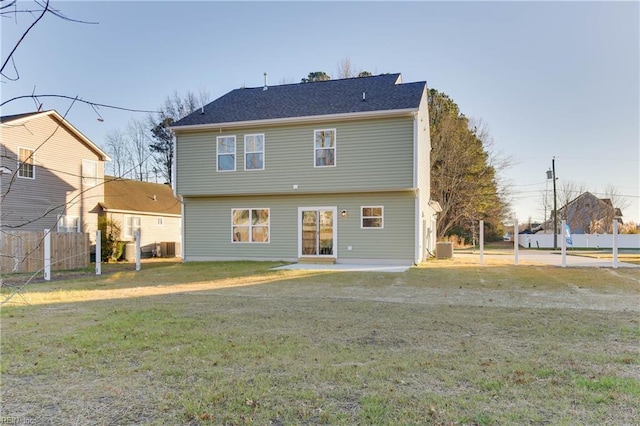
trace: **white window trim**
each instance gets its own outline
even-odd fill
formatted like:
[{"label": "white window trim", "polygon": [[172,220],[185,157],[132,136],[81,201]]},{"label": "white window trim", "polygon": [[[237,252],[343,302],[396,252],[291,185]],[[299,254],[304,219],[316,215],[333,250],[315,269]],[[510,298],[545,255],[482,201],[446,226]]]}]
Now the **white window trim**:
[{"label": "white window trim", "polygon": [[[235,172],[237,168],[237,141],[235,135],[228,135],[224,136],[216,136],[216,170],[219,172]],[[234,155],[233,169],[229,170],[221,170],[219,166],[221,161],[219,161],[220,155],[228,155],[232,154]],[[219,153],[219,141],[222,139],[227,139],[232,138],[234,142],[234,149],[233,153]]]},{"label": "white window trim", "polygon": [[309,207],[298,207],[298,233],[297,237],[298,243],[298,257],[306,257],[309,255],[303,255],[302,250],[302,228],[303,230],[302,215],[302,211],[332,211],[334,220],[333,225],[333,255],[317,255],[311,257],[332,257],[337,259],[339,258],[338,251],[339,246],[338,241],[338,210],[337,206],[313,206]]},{"label": "white window trim", "polygon": [[[361,229],[372,230],[377,230],[384,229],[384,206],[378,205],[374,206],[361,206],[360,210],[361,214],[361,218],[360,221],[361,225]],[[380,208],[381,210],[381,217],[380,215],[381,222],[381,226],[379,227],[365,227],[364,224],[364,219],[369,218],[379,218],[376,216],[364,216],[362,211],[366,208]]]},{"label": "white window trim", "polygon": [[[93,187],[98,185],[98,162],[94,160],[82,159],[82,181],[83,185],[87,185]],[[95,165],[95,176],[85,176],[85,163],[90,163]]]},{"label": "white window trim", "polygon": [[[271,238],[271,229],[270,225],[271,217],[270,208],[248,208],[232,208],[231,211],[230,226],[231,224],[230,230],[231,244],[270,244]],[[249,220],[249,235],[252,239],[252,234],[251,230],[252,226],[251,222],[252,210],[267,210],[269,219],[266,225],[268,229],[269,240],[265,242],[261,241],[234,241],[233,229],[234,225],[233,220],[234,216],[234,212],[240,210],[250,210]]]},{"label": "white window trim", "polygon": [[[329,128],[327,129],[315,129],[313,133],[313,162],[314,168],[328,168],[337,166],[337,132],[336,128]],[[316,163],[316,150],[324,148],[316,148],[316,136],[317,132],[326,132],[331,131],[334,133],[334,147],[332,148],[334,152],[334,165],[326,165],[318,166]]]},{"label": "white window trim", "polygon": [[[246,134],[244,137],[244,167],[245,171],[257,171],[265,169],[266,159],[266,155],[265,150],[266,152],[265,133],[259,133],[257,134]],[[262,168],[255,168],[247,169],[247,155],[252,153],[262,153],[263,157],[262,162]],[[262,136],[262,151],[248,151],[247,146],[247,137]]]},{"label": "white window trim", "polygon": [[[28,179],[35,180],[36,176],[36,164],[35,149],[30,148],[22,146],[18,146],[17,161],[17,177],[21,179]],[[31,156],[33,175],[32,177],[25,176],[21,176],[20,172],[22,163],[20,160],[20,151],[21,149],[26,150],[28,150],[32,152]]]},{"label": "white window trim", "polygon": [[[123,230],[124,234],[124,238],[135,238],[135,229],[140,230],[141,233],[142,225],[142,220],[141,216],[129,215],[125,215],[124,218],[124,228]],[[128,220],[131,219],[135,219],[138,218],[140,223],[138,227],[134,229],[133,223],[130,227],[127,224]]]}]

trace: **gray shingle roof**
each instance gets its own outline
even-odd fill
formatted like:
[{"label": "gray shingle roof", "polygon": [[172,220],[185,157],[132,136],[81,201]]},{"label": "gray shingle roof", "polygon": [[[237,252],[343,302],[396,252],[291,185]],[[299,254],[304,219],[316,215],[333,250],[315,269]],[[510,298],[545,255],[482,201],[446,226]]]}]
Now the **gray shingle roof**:
[{"label": "gray shingle roof", "polygon": [[[324,81],[318,82],[270,86],[265,91],[263,87],[236,89],[215,100],[204,107],[204,114],[200,109],[173,124],[173,127],[196,125],[213,124],[312,116],[406,109],[418,109],[426,83],[422,82],[397,84],[401,74],[387,74],[377,76]],[[363,92],[366,100],[363,101]]]}]

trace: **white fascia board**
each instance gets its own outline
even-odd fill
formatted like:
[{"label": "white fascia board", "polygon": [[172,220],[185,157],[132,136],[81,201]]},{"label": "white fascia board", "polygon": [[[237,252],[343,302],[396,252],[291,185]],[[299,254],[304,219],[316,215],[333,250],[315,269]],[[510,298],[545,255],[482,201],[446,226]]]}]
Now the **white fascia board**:
[{"label": "white fascia board", "polygon": [[52,116],[56,119],[74,135],[83,142],[100,157],[100,161],[110,161],[112,160],[108,154],[90,140],[81,132],[62,116],[55,110],[48,110],[40,113],[30,115],[12,120],[2,123],[2,127],[14,127],[28,121],[30,121],[36,118],[47,116]]},{"label": "white fascia board", "polygon": [[418,112],[418,108],[409,108],[407,109],[390,110],[353,113],[347,113],[298,117],[291,117],[272,119],[233,122],[190,125],[171,127],[169,128],[175,132],[185,131],[212,130],[239,127],[258,127],[262,126],[284,124],[313,123],[352,120],[383,117],[392,117],[410,115]]},{"label": "white fascia board", "polygon": [[[349,189],[347,190],[318,191],[301,191],[295,190],[275,191],[256,193],[233,193],[211,194],[177,194],[184,199],[194,198],[237,197],[251,197],[267,195],[289,195],[293,196],[304,195],[322,195],[345,194],[354,193],[354,190]],[[363,193],[388,193],[409,192],[413,192],[416,197],[419,195],[419,188],[409,187],[404,187],[400,188],[392,188],[378,189],[374,188],[368,189],[363,189],[355,191],[360,194]]]},{"label": "white fascia board", "polygon": [[173,214],[156,212],[140,211],[124,210],[114,209],[110,209],[103,206],[103,210],[108,213],[117,213],[133,215],[144,216],[153,216],[172,217],[179,218],[183,216],[180,214]]}]

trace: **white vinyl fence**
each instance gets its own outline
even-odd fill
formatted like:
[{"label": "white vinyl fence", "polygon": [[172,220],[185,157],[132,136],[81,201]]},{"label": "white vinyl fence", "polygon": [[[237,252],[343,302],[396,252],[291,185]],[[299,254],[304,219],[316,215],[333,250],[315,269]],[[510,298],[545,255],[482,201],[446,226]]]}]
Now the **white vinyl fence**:
[{"label": "white vinyl fence", "polygon": [[[590,248],[597,249],[613,247],[613,234],[571,234],[572,244],[567,244],[567,248]],[[553,248],[553,234],[518,234],[518,241],[520,246],[526,248]],[[640,249],[640,234],[618,234],[617,239],[618,248],[623,249]],[[558,236],[558,248],[561,244],[560,239],[564,237],[561,233]]]}]

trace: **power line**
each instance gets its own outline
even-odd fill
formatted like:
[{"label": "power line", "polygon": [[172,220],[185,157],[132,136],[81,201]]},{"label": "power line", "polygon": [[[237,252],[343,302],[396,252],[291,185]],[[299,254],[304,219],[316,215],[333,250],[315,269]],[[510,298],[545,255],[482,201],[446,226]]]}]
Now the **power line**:
[{"label": "power line", "polygon": [[130,112],[151,113],[160,113],[160,111],[146,110],[129,108],[118,106],[87,101],[77,97],[73,97],[65,95],[49,94],[39,95],[33,94],[31,95],[23,95],[15,97],[0,103],[0,107],[10,102],[21,99],[29,98],[33,99],[37,101],[40,98],[51,97],[71,100],[77,102],[81,102],[89,105],[93,107],[101,107]]}]

